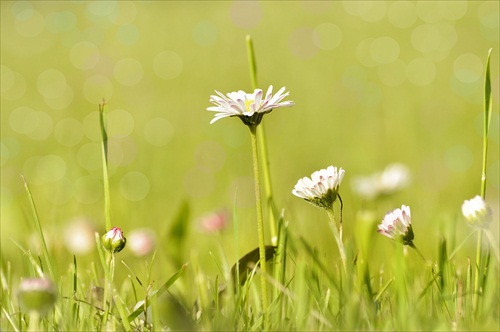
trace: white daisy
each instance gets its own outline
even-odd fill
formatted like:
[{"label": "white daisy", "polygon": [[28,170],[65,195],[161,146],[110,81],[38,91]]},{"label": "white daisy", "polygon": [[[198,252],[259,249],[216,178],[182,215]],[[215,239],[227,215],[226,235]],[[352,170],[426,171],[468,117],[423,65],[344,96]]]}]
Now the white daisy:
[{"label": "white daisy", "polygon": [[468,223],[472,226],[481,227],[485,227],[491,222],[492,216],[491,210],[481,196],[475,196],[474,198],[469,200],[465,200],[462,206],[462,212]]},{"label": "white daisy", "polygon": [[336,199],[338,195],[338,190],[344,176],[345,171],[341,168],[338,168],[330,165],[327,169],[322,169],[313,173],[310,178],[305,177],[299,180],[292,191],[295,196],[302,198],[322,208],[331,209],[333,203]]},{"label": "white daisy", "polygon": [[217,112],[211,122],[211,124],[220,119],[226,117],[239,116],[246,125],[258,125],[264,114],[272,111],[273,109],[281,107],[289,107],[294,105],[293,101],[281,101],[290,94],[287,92],[283,93],[286,87],[282,87],[273,97],[272,91],[274,86],[270,85],[264,98],[263,97],[263,91],[260,89],[255,89],[253,93],[247,93],[241,90],[228,93],[227,96],[218,91],[214,91],[218,94],[210,96],[210,102],[216,106],[207,107],[207,110]]},{"label": "white daisy", "polygon": [[402,205],[401,209],[398,208],[391,212],[387,213],[383,219],[381,224],[378,225],[378,232],[390,238],[397,240],[401,240],[405,245],[409,245],[414,247],[413,242],[414,236],[411,224],[411,217],[410,206]]}]

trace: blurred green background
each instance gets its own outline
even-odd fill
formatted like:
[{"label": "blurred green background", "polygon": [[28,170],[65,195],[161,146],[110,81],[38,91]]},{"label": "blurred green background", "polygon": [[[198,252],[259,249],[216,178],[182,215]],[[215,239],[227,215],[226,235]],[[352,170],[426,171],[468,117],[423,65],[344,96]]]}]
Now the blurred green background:
[{"label": "blurred green background", "polygon": [[[488,49],[492,48],[491,71],[493,90],[493,108],[489,153],[487,199],[494,211],[493,233],[498,234],[499,196],[499,1],[318,1],[221,1],[135,2],[125,1],[48,2],[1,1],[1,249],[5,258],[21,256],[11,239],[30,247],[32,217],[20,174],[24,175],[31,187],[49,242],[58,246],[63,229],[71,220],[82,216],[93,221],[100,233],[104,231],[102,182],[97,105],[104,97],[109,106],[111,197],[113,223],[127,231],[142,227],[153,227],[162,242],[183,200],[190,202],[190,242],[200,251],[212,250],[214,238],[230,251],[233,245],[232,226],[220,238],[199,233],[196,224],[199,217],[213,210],[226,209],[231,216],[236,194],[241,252],[255,248],[256,239],[251,150],[248,129],[236,118],[225,119],[209,125],[214,113],[206,111],[213,91],[251,90],[245,41],[247,33],[253,37],[257,61],[259,85],[265,90],[271,83],[276,90],[285,85],[296,106],[277,110],[264,117],[277,207],[286,209],[291,231],[327,249],[332,244],[324,213],[290,194],[297,180],[331,164],[347,170],[340,192],[344,201],[345,236],[355,236],[360,208],[372,210],[379,221],[386,211],[406,204],[411,206],[417,245],[427,254],[434,254],[436,238],[452,229],[460,235],[470,231],[460,214],[461,203],[479,193],[482,149],[482,124],[484,73]],[[365,205],[351,190],[352,178],[380,170],[393,161],[408,165],[413,179],[405,190],[383,201]]]}]

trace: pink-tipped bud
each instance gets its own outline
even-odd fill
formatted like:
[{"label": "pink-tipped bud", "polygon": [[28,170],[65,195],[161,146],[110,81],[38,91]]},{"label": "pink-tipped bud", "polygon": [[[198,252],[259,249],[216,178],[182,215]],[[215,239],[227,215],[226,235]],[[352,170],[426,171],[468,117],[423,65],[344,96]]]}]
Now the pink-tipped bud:
[{"label": "pink-tipped bud", "polygon": [[125,246],[127,241],[126,240],[121,229],[117,227],[114,227],[104,235],[102,237],[103,247],[112,253],[120,252]]}]

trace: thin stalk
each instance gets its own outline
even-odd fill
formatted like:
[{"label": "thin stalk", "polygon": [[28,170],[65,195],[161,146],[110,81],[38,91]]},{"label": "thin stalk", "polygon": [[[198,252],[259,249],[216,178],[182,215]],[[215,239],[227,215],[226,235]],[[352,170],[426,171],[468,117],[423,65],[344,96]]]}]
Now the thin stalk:
[{"label": "thin stalk", "polygon": [[[277,246],[277,236],[275,212],[272,187],[271,183],[270,166],[267,149],[266,138],[263,121],[257,129],[257,134],[262,161],[261,163],[263,176],[267,207],[268,218],[272,244]],[[257,81],[257,69],[255,56],[252,39],[250,35],[246,35],[247,51],[249,63],[250,76],[253,90],[257,89],[258,86]]]},{"label": "thin stalk", "polygon": [[110,230],[112,226],[111,225],[111,220],[110,197],[109,185],[108,166],[108,138],[106,130],[106,121],[104,113],[104,109],[106,104],[104,100],[99,106],[99,116],[100,128],[102,139],[102,163],[103,175],[104,197],[104,206],[106,230]]},{"label": "thin stalk", "polygon": [[483,140],[483,156],[482,165],[481,188],[481,195],[483,199],[485,199],[486,187],[486,177],[487,159],[488,139],[488,135],[491,119],[491,110],[492,106],[491,89],[490,70],[490,66],[491,48],[488,53],[487,63],[486,67],[485,76],[485,80],[484,93],[485,91],[484,100],[484,117]]},{"label": "thin stalk", "polygon": [[344,273],[347,273],[346,256],[345,251],[341,237],[339,231],[334,214],[333,209],[326,209],[327,212],[330,220],[329,224],[335,239],[338,247],[339,253],[341,257]]},{"label": "thin stalk", "polygon": [[51,279],[55,281],[55,276],[52,267],[51,256],[50,256],[43,232],[40,220],[38,214],[34,199],[26,179],[22,176],[25,188],[29,197],[30,202],[36,227],[40,237],[42,244],[42,249],[49,273]]},{"label": "thin stalk", "polygon": [[266,277],[266,255],[265,251],[263,218],[260,187],[259,166],[257,143],[256,126],[249,126],[251,134],[253,161],[255,184],[256,207],[257,213],[257,224],[259,243],[259,249],[261,276],[262,304],[263,310],[263,329],[266,330],[268,326],[268,315],[267,311],[268,307],[267,288]]},{"label": "thin stalk", "polygon": [[473,303],[473,311],[475,315],[477,312],[478,305],[479,299],[480,279],[481,269],[481,264],[482,252],[481,248],[482,238],[482,233],[483,233],[481,229],[478,229],[478,234],[476,252],[476,259],[475,274],[476,274],[474,282]]},{"label": "thin stalk", "polygon": [[[488,53],[485,75],[484,96],[484,113],[483,148],[482,173],[481,178],[481,195],[484,201],[485,200],[486,188],[486,176],[487,160],[488,140],[488,136],[491,119],[491,111],[492,105],[491,90],[490,67],[491,48]],[[476,256],[476,266],[475,270],[476,274],[474,284],[473,307],[474,312],[476,315],[478,306],[480,285],[481,265],[482,251],[481,253],[482,239],[482,230],[478,229],[478,234]]]}]

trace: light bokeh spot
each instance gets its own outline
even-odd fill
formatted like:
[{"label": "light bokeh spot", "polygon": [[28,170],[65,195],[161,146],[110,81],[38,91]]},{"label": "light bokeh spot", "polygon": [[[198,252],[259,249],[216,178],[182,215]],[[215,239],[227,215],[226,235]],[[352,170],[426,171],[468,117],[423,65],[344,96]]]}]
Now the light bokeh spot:
[{"label": "light bokeh spot", "polygon": [[388,37],[381,37],[373,40],[370,46],[370,55],[372,59],[376,62],[380,64],[388,64],[393,62],[398,59],[400,52],[400,47],[398,42],[392,38]]},{"label": "light bokeh spot", "polygon": [[385,1],[348,1],[344,0],[342,2],[344,10],[349,14],[354,16],[358,16],[367,22],[375,22],[379,21],[384,18],[387,10],[387,5]]},{"label": "light bokeh spot", "polygon": [[150,183],[147,176],[140,172],[135,171],[127,173],[123,176],[120,182],[120,191],[123,196],[128,200],[133,201],[139,201],[145,198],[148,194],[150,190]]},{"label": "light bokeh spot", "polygon": [[417,58],[408,63],[406,72],[408,80],[415,85],[420,86],[424,86],[429,84],[435,80],[436,74],[436,68],[433,62],[425,58]]},{"label": "light bokeh spot", "polygon": [[203,46],[209,46],[215,44],[218,38],[218,32],[217,28],[213,22],[209,21],[203,21],[196,24],[193,28],[192,32],[192,36],[194,40],[198,45]]},{"label": "light bokeh spot", "polygon": [[164,51],[157,54],[153,62],[153,70],[157,76],[163,79],[173,79],[179,76],[183,69],[183,63],[182,59],[176,52],[170,51]]},{"label": "light bokeh spot", "polygon": [[16,17],[15,24],[15,28],[19,35],[26,37],[30,37],[30,38],[38,36],[43,30],[45,26],[45,20],[43,16],[38,12],[31,9],[26,9],[17,14]]},{"label": "light bokeh spot", "polygon": [[20,74],[10,69],[9,67],[2,65],[0,73],[0,88],[2,98],[8,100],[17,100],[24,96],[27,86],[25,78]]},{"label": "light bokeh spot", "polygon": [[74,194],[76,199],[79,203],[86,204],[92,204],[97,202],[101,199],[103,192],[102,186],[102,182],[98,179],[94,177],[90,176],[84,176],[76,180],[74,184]]},{"label": "light bokeh spot", "polygon": [[36,111],[32,113],[34,121],[34,129],[26,133],[28,137],[34,140],[43,140],[47,138],[51,135],[53,128],[53,121],[49,114],[41,111]]},{"label": "light bokeh spot", "polygon": [[16,76],[14,72],[8,67],[3,65],[0,65],[0,90],[2,94],[2,96],[8,92],[14,85],[16,80]]},{"label": "light bokeh spot", "polygon": [[87,3],[87,11],[93,15],[106,17],[107,16],[116,16],[115,12],[117,11],[118,5],[118,1],[90,1],[88,2]]},{"label": "light bokeh spot", "polygon": [[465,172],[471,168],[474,159],[473,154],[469,148],[465,146],[461,145],[456,145],[447,149],[444,154],[444,160],[446,167],[452,171],[461,173]]},{"label": "light bokeh spot", "polygon": [[91,171],[98,170],[102,168],[101,150],[101,144],[95,142],[91,142],[93,143],[88,143],[80,147],[77,153],[77,160],[80,166],[87,170]]},{"label": "light bokeh spot", "polygon": [[74,96],[72,88],[68,85],[67,85],[63,91],[63,93],[59,96],[55,98],[44,98],[45,103],[51,108],[55,110],[61,110],[67,108],[73,101]]},{"label": "light bokeh spot", "polygon": [[195,167],[185,172],[183,184],[184,186],[184,191],[192,198],[201,198],[206,197],[213,193],[216,183],[213,173]]},{"label": "light bokeh spot", "polygon": [[52,12],[48,14],[45,18],[45,23],[47,30],[53,33],[59,33],[72,30],[76,27],[77,23],[77,18],[73,12],[67,11],[60,11],[56,12]]},{"label": "light bokeh spot", "polygon": [[481,26],[481,36],[490,41],[498,42],[500,37],[499,31],[500,27],[500,15],[498,15],[500,9],[500,5],[498,1],[484,1],[479,7],[477,11],[477,17],[479,18]]},{"label": "light bokeh spot", "polygon": [[83,92],[86,99],[91,103],[96,105],[102,101],[103,99],[108,100],[112,97],[113,93],[113,86],[111,82],[107,77],[100,75],[95,75],[88,78],[85,82],[83,88]]},{"label": "light bokeh spot", "polygon": [[226,158],[226,154],[225,150],[219,143],[212,141],[206,141],[199,144],[196,148],[194,153],[194,157],[196,164],[199,168],[204,170],[208,172],[217,172],[224,166]]},{"label": "light bokeh spot", "polygon": [[15,109],[10,113],[9,120],[9,124],[12,129],[16,132],[20,134],[25,134],[32,138],[37,139],[43,139],[47,137],[50,133],[52,129],[52,121],[50,117],[45,113],[40,111],[36,111],[31,108],[24,106],[22,106]]},{"label": "light bokeh spot", "polygon": [[455,45],[457,41],[457,34],[455,28],[452,24],[445,22],[434,24],[424,24],[417,27],[412,31],[411,40],[412,44],[416,50],[420,51],[424,55],[434,61],[442,61],[448,56],[450,51]]},{"label": "light bokeh spot", "polygon": [[233,23],[240,28],[247,29],[251,29],[257,27],[262,19],[263,15],[261,6],[258,1],[234,1],[230,9],[230,16]]},{"label": "light bokeh spot", "polygon": [[135,25],[131,24],[127,24],[119,27],[117,33],[118,40],[123,44],[127,45],[131,45],[136,43],[139,39],[140,35],[138,28]]},{"label": "light bokeh spot", "polygon": [[40,74],[37,79],[37,87],[39,92],[44,98],[53,99],[60,97],[65,91],[67,87],[67,83],[65,75],[61,72],[57,70],[53,69],[47,69]]},{"label": "light bokeh spot", "polygon": [[76,44],[71,48],[70,53],[70,60],[73,65],[77,68],[82,70],[86,70],[94,68],[100,59],[100,52],[98,48],[95,44],[88,41],[84,41]]},{"label": "light bokeh spot", "polygon": [[153,146],[162,147],[168,144],[172,139],[174,135],[174,129],[170,122],[166,119],[162,118],[155,118],[148,121],[144,127],[144,137],[147,142]]},{"label": "light bokeh spot", "polygon": [[300,27],[293,30],[289,38],[288,45],[290,50],[293,55],[303,60],[309,59],[315,56],[318,52],[318,48],[315,44],[313,40],[314,30],[308,27]]},{"label": "light bokeh spot", "polygon": [[55,182],[60,180],[65,177],[67,167],[65,162],[60,156],[51,154],[40,158],[37,163],[37,167],[36,171],[37,177],[41,182]]},{"label": "light bokeh spot", "polygon": [[128,112],[124,110],[120,109],[115,109],[108,112],[107,118],[107,132],[110,137],[125,137],[131,134],[133,130],[135,125],[135,121],[132,115]]},{"label": "light bokeh spot", "polygon": [[482,77],[483,73],[483,65],[481,59],[477,55],[470,53],[460,55],[454,62],[453,65],[454,74],[456,78],[462,82],[466,83],[470,83],[474,82],[478,80]]},{"label": "light bokeh spot", "polygon": [[91,112],[84,118],[83,123],[83,128],[85,136],[89,139],[93,141],[101,141],[101,134],[100,130],[99,113],[98,111],[93,111],[95,112]]},{"label": "light bokeh spot", "polygon": [[331,50],[336,48],[341,43],[342,39],[342,32],[340,28],[336,25],[332,23],[322,23],[315,28],[313,32],[313,40],[315,45],[321,49],[326,50]]},{"label": "light bokeh spot", "polygon": [[416,22],[417,18],[416,8],[414,3],[410,1],[394,1],[390,3],[387,14],[387,17],[390,23],[394,26],[401,29],[410,27]]},{"label": "light bokeh spot", "polygon": [[83,137],[83,126],[78,120],[70,118],[66,118],[59,121],[56,125],[54,129],[54,136],[58,143],[64,146],[70,147],[75,146],[80,143]]},{"label": "light bokeh spot", "polygon": [[137,60],[133,58],[126,58],[117,62],[114,67],[114,76],[117,81],[121,84],[127,86],[131,86],[135,85],[140,82],[144,74],[143,68],[141,63]]},{"label": "light bokeh spot", "polygon": [[109,20],[113,23],[117,25],[126,25],[132,23],[136,19],[137,15],[137,9],[136,4],[132,1],[118,1],[116,10],[112,11],[109,16]]},{"label": "light bokeh spot", "polygon": [[358,45],[356,51],[356,55],[360,63],[367,67],[374,67],[378,65],[378,63],[370,56],[370,52],[372,44],[375,40],[374,38],[369,38],[362,40]]}]

